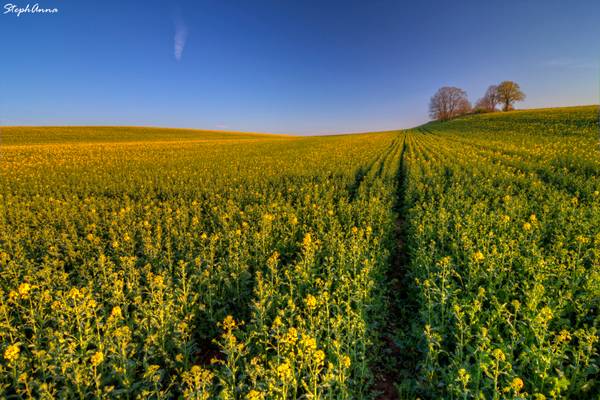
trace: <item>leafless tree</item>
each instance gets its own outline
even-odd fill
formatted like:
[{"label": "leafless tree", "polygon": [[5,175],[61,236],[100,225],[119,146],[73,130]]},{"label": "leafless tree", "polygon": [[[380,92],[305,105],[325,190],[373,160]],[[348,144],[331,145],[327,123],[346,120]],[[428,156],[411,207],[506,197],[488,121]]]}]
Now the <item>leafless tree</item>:
[{"label": "leafless tree", "polygon": [[467,98],[467,95],[465,91],[456,87],[442,87],[437,92],[430,100],[429,111],[431,118],[438,120],[445,121],[455,117],[470,112],[471,106]]},{"label": "leafless tree", "polygon": [[499,102],[503,105],[503,111],[508,111],[513,109],[514,102],[521,101],[525,99],[525,94],[521,91],[519,86],[516,82],[510,81],[504,81],[499,84],[497,90]]},{"label": "leafless tree", "polygon": [[496,106],[499,104],[498,86],[494,85],[490,85],[486,91],[483,97],[476,102],[475,109],[477,110],[487,112],[492,112],[496,111]]}]

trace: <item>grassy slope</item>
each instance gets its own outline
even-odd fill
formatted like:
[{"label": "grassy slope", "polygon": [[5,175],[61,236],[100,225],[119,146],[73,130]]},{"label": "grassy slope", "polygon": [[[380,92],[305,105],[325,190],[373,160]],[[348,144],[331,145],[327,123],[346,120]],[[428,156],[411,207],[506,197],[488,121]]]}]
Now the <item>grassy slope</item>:
[{"label": "grassy slope", "polygon": [[[596,341],[598,285],[598,197],[600,168],[598,106],[580,106],[464,116],[448,122],[429,122],[409,133],[408,168],[408,215],[411,273],[423,282],[415,291],[421,311],[421,323],[415,331],[418,345],[423,347],[417,387],[432,398],[474,398],[478,389],[484,392],[481,398],[530,398],[513,392],[524,382],[523,392],[547,396],[538,398],[597,398],[598,388],[593,377],[598,365],[597,343],[580,352],[589,358],[584,362],[578,361],[577,354],[586,334]],[[507,392],[496,391],[480,362],[498,349],[506,356],[506,373],[499,387],[509,387]],[[560,334],[580,335],[557,351]],[[474,310],[475,300],[484,307],[466,321],[460,310]],[[552,313],[551,323],[539,324],[542,306]],[[521,303],[518,323],[511,323],[510,308]],[[590,369],[580,368],[586,361],[593,365]],[[460,374],[468,381],[461,387]],[[489,336],[479,334],[484,326]],[[435,334],[425,335],[426,326]],[[449,263],[440,263],[448,256]]]},{"label": "grassy slope", "polygon": [[[469,133],[475,132],[479,134],[518,130],[523,131],[523,125],[527,125],[526,129],[533,134],[542,135],[554,134],[569,135],[584,135],[597,134],[599,105],[583,106],[536,109],[469,115],[446,122],[430,122],[417,128],[429,130]],[[552,125],[560,125],[561,131],[555,131]]]}]

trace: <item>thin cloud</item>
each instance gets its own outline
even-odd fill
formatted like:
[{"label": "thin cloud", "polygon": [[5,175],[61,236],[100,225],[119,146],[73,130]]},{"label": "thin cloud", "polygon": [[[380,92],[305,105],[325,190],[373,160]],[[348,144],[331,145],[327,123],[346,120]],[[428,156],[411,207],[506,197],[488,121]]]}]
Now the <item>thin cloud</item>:
[{"label": "thin cloud", "polygon": [[595,63],[589,60],[572,58],[559,58],[555,59],[549,60],[543,64],[548,67],[558,68],[581,69],[594,69],[598,68],[598,63]]},{"label": "thin cloud", "polygon": [[174,20],[175,29],[174,40],[174,56],[177,61],[180,61],[183,53],[187,38],[188,34],[188,30],[186,25],[181,14],[180,10],[177,10]]}]

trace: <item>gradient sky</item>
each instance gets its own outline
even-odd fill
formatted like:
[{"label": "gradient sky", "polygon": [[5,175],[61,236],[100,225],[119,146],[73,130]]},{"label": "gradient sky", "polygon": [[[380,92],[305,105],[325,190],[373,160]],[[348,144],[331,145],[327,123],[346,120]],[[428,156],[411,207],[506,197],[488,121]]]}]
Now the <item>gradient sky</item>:
[{"label": "gradient sky", "polygon": [[[308,134],[384,130],[415,126],[427,120],[428,99],[440,86],[451,85],[465,89],[473,103],[489,85],[507,79],[518,81],[528,98],[518,108],[599,103],[600,1],[411,1],[379,1],[239,0],[141,1],[39,0],[40,7],[57,7],[60,11],[54,15],[0,14],[0,125],[142,125]],[[8,2],[25,8],[28,0],[1,1],[1,13]]]}]

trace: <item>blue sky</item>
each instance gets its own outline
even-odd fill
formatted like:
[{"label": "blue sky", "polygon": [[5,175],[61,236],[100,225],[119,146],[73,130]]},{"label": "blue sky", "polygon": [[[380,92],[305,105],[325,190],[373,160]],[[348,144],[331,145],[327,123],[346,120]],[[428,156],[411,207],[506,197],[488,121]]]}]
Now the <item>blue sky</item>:
[{"label": "blue sky", "polygon": [[[309,134],[382,130],[410,127],[426,121],[429,97],[441,86],[450,85],[464,88],[474,103],[490,84],[509,79],[519,82],[528,99],[516,106],[523,108],[599,103],[600,2],[596,1],[383,1],[202,0],[190,1],[143,1],[39,0],[40,8],[58,7],[56,15],[0,13],[0,34],[3,39],[0,60],[0,125],[141,125]],[[25,7],[28,1],[10,0],[19,7]]]}]

